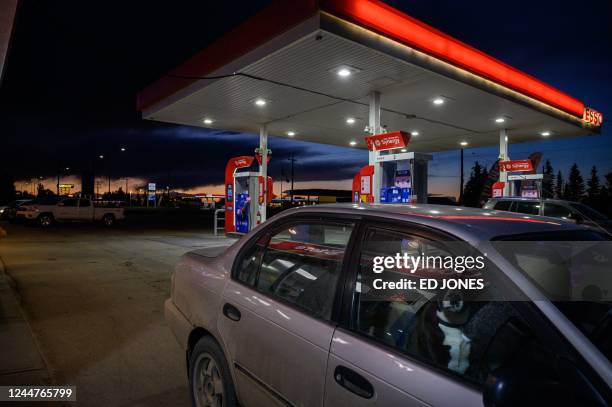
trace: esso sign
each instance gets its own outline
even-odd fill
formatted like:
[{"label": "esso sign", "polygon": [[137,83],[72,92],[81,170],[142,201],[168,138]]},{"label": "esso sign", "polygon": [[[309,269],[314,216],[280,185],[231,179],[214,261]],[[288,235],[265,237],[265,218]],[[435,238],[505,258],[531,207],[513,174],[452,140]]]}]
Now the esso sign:
[{"label": "esso sign", "polygon": [[584,113],[583,120],[586,124],[598,127],[602,125],[603,123],[603,114],[588,107],[585,107]]}]

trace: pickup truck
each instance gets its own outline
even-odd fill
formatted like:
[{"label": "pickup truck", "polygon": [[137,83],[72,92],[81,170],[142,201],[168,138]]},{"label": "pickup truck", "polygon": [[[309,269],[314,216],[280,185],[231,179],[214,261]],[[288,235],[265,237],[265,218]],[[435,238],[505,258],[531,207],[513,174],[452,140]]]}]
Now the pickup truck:
[{"label": "pickup truck", "polygon": [[114,225],[116,221],[124,219],[124,212],[123,208],[100,207],[95,205],[91,200],[82,198],[67,198],[56,202],[34,201],[21,205],[17,210],[17,218],[33,221],[37,222],[40,226],[45,227],[51,226],[54,222],[92,222],[101,221],[105,226],[109,227]]}]

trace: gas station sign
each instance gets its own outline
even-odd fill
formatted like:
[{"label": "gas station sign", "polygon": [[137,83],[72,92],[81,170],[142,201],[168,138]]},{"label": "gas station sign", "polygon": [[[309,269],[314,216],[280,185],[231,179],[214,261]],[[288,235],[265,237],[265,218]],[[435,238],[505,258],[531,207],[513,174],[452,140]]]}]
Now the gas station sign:
[{"label": "gas station sign", "polygon": [[393,132],[375,135],[367,136],[364,138],[370,151],[376,150],[377,151],[393,149],[402,148],[407,146],[410,140],[410,136],[407,132],[400,131]]},{"label": "gas station sign", "polygon": [[512,172],[525,171],[534,171],[532,160],[528,159],[524,160],[518,160],[500,161],[499,164],[500,171]]},{"label": "gas station sign", "polygon": [[603,114],[591,108],[587,107],[585,107],[584,111],[583,120],[586,124],[598,127],[602,125],[603,123]]}]

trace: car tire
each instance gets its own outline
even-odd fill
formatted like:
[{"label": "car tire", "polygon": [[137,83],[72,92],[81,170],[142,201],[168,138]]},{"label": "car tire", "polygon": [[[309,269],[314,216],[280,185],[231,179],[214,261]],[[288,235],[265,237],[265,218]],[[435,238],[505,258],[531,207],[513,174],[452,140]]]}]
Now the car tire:
[{"label": "car tire", "polygon": [[115,218],[114,215],[110,214],[107,214],[103,216],[102,221],[105,227],[110,227],[114,226],[115,222]]},{"label": "car tire", "polygon": [[196,407],[232,407],[237,406],[237,400],[231,374],[225,357],[222,350],[214,339],[209,336],[205,336],[197,342],[192,351],[189,360],[189,381],[192,405]]},{"label": "car tire", "polygon": [[46,213],[38,216],[37,221],[38,225],[44,228],[47,228],[53,225],[54,219],[52,214],[46,214]]}]

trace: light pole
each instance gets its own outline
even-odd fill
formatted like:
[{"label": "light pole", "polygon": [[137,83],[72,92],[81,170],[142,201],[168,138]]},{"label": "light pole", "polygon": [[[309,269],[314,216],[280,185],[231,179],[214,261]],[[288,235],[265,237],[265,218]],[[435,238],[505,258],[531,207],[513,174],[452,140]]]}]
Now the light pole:
[{"label": "light pole", "polygon": [[461,148],[460,153],[460,183],[459,200],[459,204],[462,205],[463,203],[463,198],[464,178],[464,148]]},{"label": "light pole", "polygon": [[[100,181],[97,181],[95,178],[95,174],[94,176],[94,181],[96,185],[96,194],[99,200],[100,196],[101,198],[99,189],[100,187]],[[104,160],[104,155],[101,154],[97,157],[101,160]]]},{"label": "light pole", "polygon": [[294,180],[294,164],[297,160],[294,157],[293,153],[291,153],[289,160],[291,163],[291,187],[290,202],[292,206],[293,204],[293,200]]},{"label": "light pole", "polygon": [[128,206],[131,206],[131,198],[128,187],[128,177],[126,177],[125,180],[125,190],[126,198],[128,202]]},{"label": "light pole", "polygon": [[[108,172],[108,189],[109,201],[111,197],[111,172],[110,159],[111,158],[107,157],[106,162],[107,163],[106,168]],[[120,153],[123,153],[127,151],[126,147],[123,146],[119,148]],[[97,157],[101,160],[105,160],[105,156],[101,154]],[[126,191],[127,189],[127,177],[126,179]]]},{"label": "light pole", "polygon": [[[126,176],[125,180],[126,182],[125,194],[129,205],[130,199],[128,189],[128,177]],[[119,148],[121,153],[125,153],[127,151],[126,147],[123,146]],[[125,164],[124,167],[125,169]]]}]

